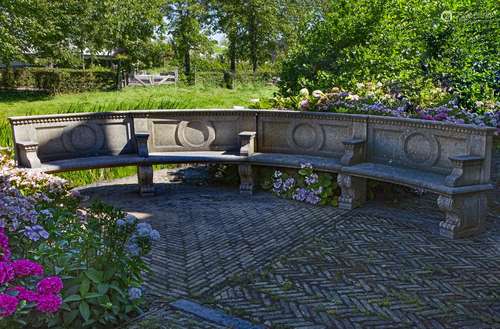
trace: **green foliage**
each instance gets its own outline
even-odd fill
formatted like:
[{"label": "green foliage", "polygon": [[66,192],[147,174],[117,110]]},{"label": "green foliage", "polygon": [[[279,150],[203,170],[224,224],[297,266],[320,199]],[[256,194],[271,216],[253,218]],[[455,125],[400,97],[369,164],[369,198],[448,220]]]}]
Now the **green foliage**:
[{"label": "green foliage", "polygon": [[202,2],[196,0],[178,1],[167,1],[166,15],[170,31],[173,37],[173,44],[179,61],[183,63],[184,73],[188,83],[192,83],[193,79],[191,69],[191,51],[200,51],[210,49],[208,46],[210,42],[207,35],[202,30],[208,17],[207,13],[207,9]]},{"label": "green foliage", "polygon": [[224,185],[238,185],[240,180],[238,169],[238,165],[224,165],[214,164],[208,166],[208,177],[210,181]]},{"label": "green foliage", "polygon": [[329,90],[333,85],[352,90],[358,82],[380,81],[403,94],[413,102],[423,105],[433,97],[433,89],[439,88],[458,96],[461,101],[469,105],[477,100],[498,99],[499,61],[498,57],[499,37],[498,3],[492,0],[484,0],[473,2],[467,0],[455,1],[403,1],[399,0],[355,1],[342,0],[331,4],[331,8],[324,10],[319,20],[309,21],[309,27],[304,30],[299,43],[283,64],[281,90],[286,94],[295,93],[302,88]]},{"label": "green foliage", "polygon": [[289,199],[312,204],[329,205],[337,206],[337,197],[341,193],[336,181],[336,176],[325,173],[316,173],[311,164],[302,164],[300,170],[284,172],[277,170],[261,186],[271,190],[275,195]]},{"label": "green foliage", "polygon": [[[80,208],[79,192],[70,191],[70,185],[56,177],[14,168],[14,164],[7,152],[1,151],[0,159],[4,177],[0,177],[0,181],[13,183],[13,185],[2,185],[3,192],[15,189],[12,199],[25,216],[21,216],[23,222],[36,223],[47,235],[25,235],[26,229],[16,216],[14,212],[9,211],[1,216],[7,226],[13,259],[29,258],[43,265],[46,274],[59,276],[65,285],[62,291],[63,303],[61,308],[55,315],[26,316],[21,319],[26,322],[23,327],[41,328],[105,328],[120,323],[140,311],[139,307],[141,303],[143,276],[149,269],[142,258],[151,251],[152,243],[159,238],[159,233],[146,223],[138,223],[137,219],[103,203],[96,202],[89,208]],[[13,223],[19,223],[23,226],[16,228]]]},{"label": "green foliage", "polygon": [[8,0],[0,2],[0,61],[8,64],[14,60],[23,60],[32,61],[34,57],[28,54],[34,54],[39,58],[44,58],[53,63],[73,66],[81,63],[81,53],[86,50],[90,51],[92,56],[101,51],[111,51],[117,49],[126,54],[129,59],[135,59],[135,53],[140,52],[144,43],[148,43],[154,34],[161,35],[162,16],[161,9],[163,4],[163,0],[148,0],[144,1],[122,0],[89,1],[71,0],[60,1],[40,0],[28,0],[14,1]]},{"label": "green foliage", "polygon": [[74,92],[79,92],[97,90],[110,90],[116,88],[116,73],[110,70],[104,69],[83,70],[67,69],[33,68],[25,68],[21,69],[8,69],[0,70],[0,89],[15,89],[19,88],[26,89],[35,89],[45,91],[51,94]]},{"label": "green foliage", "polygon": [[[117,221],[125,217],[123,213],[111,207],[101,203],[95,203],[86,211],[80,211],[80,217],[73,215],[78,212],[74,206],[68,205],[54,214],[55,219],[49,229],[51,233],[51,243],[43,244],[34,252],[47,266],[64,279],[63,303],[62,310],[51,321],[50,326],[67,328],[100,327],[105,327],[127,319],[130,314],[140,312],[139,303],[131,300],[127,291],[129,287],[137,287],[141,285],[143,272],[148,270],[142,258],[129,255],[126,247],[129,240],[136,230],[137,222],[123,226],[117,225]],[[151,246],[147,242],[143,247],[143,252],[147,253]]]}]

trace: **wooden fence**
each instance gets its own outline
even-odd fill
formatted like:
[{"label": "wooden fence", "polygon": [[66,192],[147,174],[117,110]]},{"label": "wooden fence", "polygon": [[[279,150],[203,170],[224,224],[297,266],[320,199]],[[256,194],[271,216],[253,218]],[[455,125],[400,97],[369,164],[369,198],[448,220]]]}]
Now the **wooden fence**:
[{"label": "wooden fence", "polygon": [[167,72],[163,72],[158,74],[154,74],[140,73],[142,74],[135,73],[130,77],[129,81],[129,85],[134,85],[151,86],[169,84],[177,84],[179,77],[178,70]]}]

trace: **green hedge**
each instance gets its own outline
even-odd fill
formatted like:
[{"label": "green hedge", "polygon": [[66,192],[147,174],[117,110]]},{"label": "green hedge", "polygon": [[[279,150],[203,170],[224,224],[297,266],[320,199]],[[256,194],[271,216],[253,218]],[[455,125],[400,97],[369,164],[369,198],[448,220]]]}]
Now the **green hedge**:
[{"label": "green hedge", "polygon": [[0,70],[0,89],[27,89],[42,90],[52,94],[74,92],[79,92],[101,90],[111,90],[116,88],[116,73],[110,70],[104,69],[83,70],[69,69],[33,68],[22,68],[18,69],[4,69]]},{"label": "green hedge", "polygon": [[[225,86],[224,71],[206,71],[202,72],[198,71],[194,72],[196,84],[212,86]],[[264,83],[271,82],[274,76],[272,72],[257,72],[255,75],[251,72],[237,72],[234,81],[237,84]],[[181,72],[181,79],[185,78]]]}]

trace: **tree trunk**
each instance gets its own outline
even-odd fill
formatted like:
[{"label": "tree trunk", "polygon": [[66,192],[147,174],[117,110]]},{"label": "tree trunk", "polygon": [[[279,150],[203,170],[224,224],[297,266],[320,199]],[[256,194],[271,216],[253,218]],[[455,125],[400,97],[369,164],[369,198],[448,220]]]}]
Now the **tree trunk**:
[{"label": "tree trunk", "polygon": [[257,54],[258,47],[257,42],[257,25],[256,18],[254,14],[252,14],[250,18],[249,26],[250,42],[250,57],[252,65],[252,69],[254,74],[256,73],[258,63]]},{"label": "tree trunk", "polygon": [[234,75],[236,75],[236,56],[237,50],[236,52],[237,40],[236,42],[237,37],[235,33],[233,33],[230,35],[229,46],[230,66],[230,72]]},{"label": "tree trunk", "polygon": [[190,56],[190,52],[189,48],[187,48],[184,53],[184,73],[186,77],[188,84],[192,84],[193,82],[191,68]]}]

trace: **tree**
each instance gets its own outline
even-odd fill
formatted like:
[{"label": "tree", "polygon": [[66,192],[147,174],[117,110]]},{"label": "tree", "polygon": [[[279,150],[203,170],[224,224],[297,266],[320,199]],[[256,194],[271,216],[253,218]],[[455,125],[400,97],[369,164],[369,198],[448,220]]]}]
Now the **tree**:
[{"label": "tree", "polygon": [[130,53],[143,42],[147,42],[161,31],[163,0],[148,0],[144,1],[124,0],[105,0],[101,1],[87,0],[68,0],[62,1],[40,0],[2,0],[0,6],[0,60],[8,63],[14,59],[26,60],[26,53],[34,53],[38,57],[49,58],[54,61],[65,63],[77,54],[89,49],[91,53],[119,48],[125,49]]},{"label": "tree", "polygon": [[193,77],[191,67],[191,52],[195,50],[200,50],[204,44],[208,43],[208,37],[203,31],[205,24],[208,20],[207,6],[203,2],[194,0],[187,0],[183,1],[173,1],[168,3],[166,15],[167,22],[173,41],[176,52],[183,64],[184,73],[187,78],[189,83],[193,83]]}]

